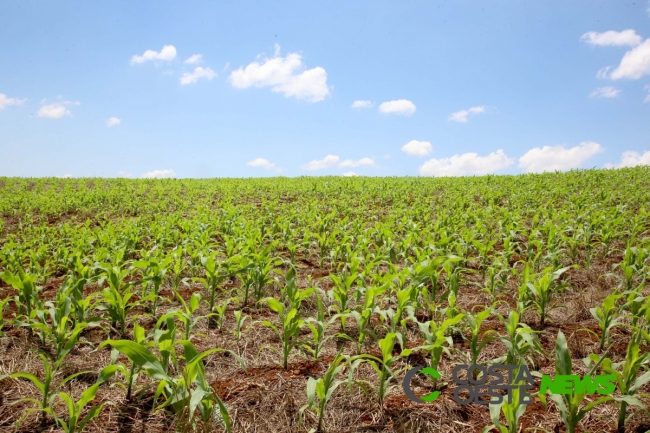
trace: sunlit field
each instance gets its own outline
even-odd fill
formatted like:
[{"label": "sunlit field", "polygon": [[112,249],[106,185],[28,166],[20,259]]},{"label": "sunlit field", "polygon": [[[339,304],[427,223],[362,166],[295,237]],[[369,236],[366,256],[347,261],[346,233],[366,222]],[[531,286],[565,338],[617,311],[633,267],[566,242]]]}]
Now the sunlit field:
[{"label": "sunlit field", "polygon": [[[644,432],[649,429],[650,335],[650,167],[613,170],[576,170],[562,173],[446,178],[313,177],[250,179],[120,179],[0,178],[0,431],[164,432],[169,431],[304,432]],[[457,364],[514,364],[542,374],[614,375],[617,390],[609,396],[572,390],[569,394],[538,393],[540,381],[536,375],[532,404],[460,405],[453,401],[452,371]],[[435,402],[418,404],[406,397],[401,383],[408,368],[429,365],[441,373],[438,380],[416,375],[411,387],[418,396],[441,391]]]}]

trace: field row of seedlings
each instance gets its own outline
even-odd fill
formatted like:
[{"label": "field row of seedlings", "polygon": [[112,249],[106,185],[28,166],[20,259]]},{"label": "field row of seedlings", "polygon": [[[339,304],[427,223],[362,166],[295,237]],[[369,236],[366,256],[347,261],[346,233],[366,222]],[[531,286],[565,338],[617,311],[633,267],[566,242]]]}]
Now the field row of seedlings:
[{"label": "field row of seedlings", "polygon": [[[650,167],[628,169],[575,171],[553,174],[464,178],[320,178],[216,180],[37,179],[0,178],[0,431],[128,432],[197,431],[289,432],[642,432],[650,431],[650,292]],[[538,377],[532,404],[524,405],[515,400],[495,405],[458,405],[453,399],[452,371],[457,364],[514,364],[542,374],[615,375],[617,391],[607,396],[574,389],[568,394],[537,394]],[[420,405],[408,399],[401,386],[406,370],[423,364],[439,370],[441,378],[413,377],[412,388],[417,395],[441,392],[434,402]]]}]

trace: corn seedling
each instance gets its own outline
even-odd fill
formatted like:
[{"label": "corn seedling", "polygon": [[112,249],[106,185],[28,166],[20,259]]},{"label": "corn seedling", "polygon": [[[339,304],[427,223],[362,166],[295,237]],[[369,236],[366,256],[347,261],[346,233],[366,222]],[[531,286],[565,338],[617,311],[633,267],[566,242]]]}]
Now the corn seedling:
[{"label": "corn seedling", "polygon": [[590,308],[590,313],[598,322],[601,332],[599,346],[601,352],[609,342],[611,331],[614,327],[618,326],[620,322],[617,318],[620,308],[617,307],[616,303],[622,296],[622,294],[612,293],[604,299],[603,303],[599,306],[594,308]]},{"label": "corn seedling", "polygon": [[[260,321],[263,325],[272,329],[281,341],[282,347],[280,352],[282,360],[281,365],[286,370],[288,366],[288,359],[291,352],[294,348],[300,345],[298,338],[301,329],[304,324],[304,320],[300,316],[296,308],[287,308],[284,304],[273,298],[267,298],[266,301],[270,308],[277,313],[280,321],[280,327],[278,327],[270,321]],[[265,346],[261,349],[266,348],[278,351],[275,347]]]},{"label": "corn seedling", "polygon": [[347,361],[346,357],[339,353],[329,366],[323,378],[315,379],[309,376],[306,390],[308,403],[300,408],[299,413],[300,423],[302,424],[303,413],[307,409],[313,410],[318,418],[316,432],[323,432],[322,424],[324,413],[327,405],[333,393],[344,381],[340,380],[336,380],[336,376],[344,369],[345,365],[341,365],[341,361]]},{"label": "corn seedling", "polygon": [[564,272],[570,268],[568,267],[562,268],[553,272],[550,267],[544,270],[541,277],[535,281],[526,283],[531,295],[530,299],[532,303],[536,308],[540,316],[540,324],[544,327],[547,314],[551,308],[551,301],[553,294],[562,288],[564,286],[556,284],[556,283]]},{"label": "corn seedling", "polygon": [[[409,349],[404,349],[399,355],[393,355],[393,351],[396,339],[396,335],[392,333],[388,333],[384,338],[379,341],[379,347],[381,351],[381,359],[369,354],[362,354],[350,358],[349,384],[355,383],[360,386],[364,393],[368,394],[369,390],[373,390],[378,399],[380,408],[383,410],[383,404],[386,394],[396,385],[390,383],[397,373],[394,369],[395,364],[402,358],[413,352]],[[363,361],[369,364],[376,371],[379,377],[379,385],[375,388],[369,381],[363,380],[353,380],[353,373]]]},{"label": "corn seedling", "polygon": [[609,357],[599,357],[593,354],[589,356],[589,361],[597,363],[602,363],[602,368],[604,372],[615,377],[618,390],[622,396],[618,398],[614,398],[619,407],[619,412],[617,428],[619,433],[625,433],[626,413],[627,406],[631,404],[644,408],[646,406],[639,400],[635,396],[639,391],[641,387],[650,382],[650,370],[638,376],[639,370],[646,369],[650,361],[650,352],[641,352],[641,347],[643,343],[642,332],[637,330],[630,340],[627,347],[625,359],[617,363],[613,363]]},{"label": "corn seedling", "polygon": [[[560,412],[560,416],[565,425],[566,433],[574,433],[581,420],[593,409],[597,406],[612,400],[612,397],[608,396],[602,397],[585,405],[582,404],[587,394],[587,386],[579,390],[577,386],[572,388],[571,394],[558,394],[552,393],[548,396],[555,404]],[[555,348],[555,371],[557,375],[573,375],[571,357],[564,334],[560,331],[557,336]],[[542,403],[546,406],[547,402],[546,397],[546,391],[540,390],[539,397]],[[598,366],[599,362],[591,368],[588,376],[592,375]]]}]

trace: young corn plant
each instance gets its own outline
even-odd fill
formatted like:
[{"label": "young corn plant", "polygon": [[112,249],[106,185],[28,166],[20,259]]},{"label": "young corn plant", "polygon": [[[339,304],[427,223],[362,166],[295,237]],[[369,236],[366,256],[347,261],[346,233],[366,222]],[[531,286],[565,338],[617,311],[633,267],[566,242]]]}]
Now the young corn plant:
[{"label": "young corn plant", "polygon": [[[152,288],[150,295],[143,296],[143,300],[146,299],[151,301],[151,311],[154,317],[156,317],[157,309],[160,296],[159,297],[160,288],[173,261],[173,257],[170,255],[162,259],[156,257],[152,257],[134,262],[133,265],[134,267],[142,270],[143,274],[143,281],[149,282]],[[143,287],[146,289],[150,285],[146,283]]]},{"label": "young corn plant", "polygon": [[544,351],[534,330],[527,325],[520,322],[520,315],[515,311],[510,311],[507,318],[503,318],[503,316],[499,316],[503,323],[506,331],[505,335],[498,337],[507,349],[507,354],[492,361],[494,363],[500,363],[520,365],[527,364],[535,365],[533,355],[544,355]]},{"label": "young corn plant", "polygon": [[176,315],[173,311],[162,316],[158,320],[154,329],[150,334],[153,338],[153,345],[157,348],[161,355],[161,362],[164,368],[168,371],[173,367],[177,370],[178,366],[177,360],[178,360],[175,348],[177,341],[177,328],[175,320]]},{"label": "young corn plant", "polygon": [[[452,318],[445,320],[439,325],[434,321],[429,321],[422,323],[418,323],[419,329],[425,341],[425,345],[412,349],[415,351],[422,349],[429,352],[430,360],[430,367],[437,369],[442,357],[443,352],[450,356],[450,349],[453,348],[453,339],[447,335],[448,330],[458,324],[463,318],[464,314],[459,314]],[[437,386],[437,378],[434,378],[434,390]]]},{"label": "young corn plant", "polygon": [[[131,298],[135,295],[131,288],[140,282],[133,282],[127,283],[126,278],[129,274],[129,269],[120,269],[120,266],[106,265],[107,264],[98,266],[103,270],[103,275],[100,279],[98,284],[101,286],[106,280],[109,284],[102,291],[101,303],[98,307],[98,310],[107,312],[111,321],[111,325],[114,331],[123,337],[126,335],[127,321],[127,317],[131,309],[139,305],[139,302],[131,302]],[[116,326],[119,324],[119,332]]]},{"label": "young corn plant", "polygon": [[201,283],[208,292],[209,298],[208,302],[210,314],[214,311],[217,289],[220,284],[241,272],[243,272],[246,268],[240,269],[233,272],[230,270],[231,263],[227,262],[219,262],[217,258],[217,252],[214,252],[206,256],[201,255],[201,265],[203,266],[206,276],[205,278],[201,277],[194,277],[193,280]]},{"label": "young corn plant", "polygon": [[[396,309],[389,308],[385,310],[377,309],[378,312],[383,322],[388,323],[388,332],[396,335],[398,340],[403,347],[404,343],[404,335],[399,328],[405,326],[407,320],[412,320],[415,311],[412,305],[416,293],[414,287],[409,286],[402,290],[399,290],[396,294],[396,298],[397,302]],[[405,314],[407,314],[407,318],[403,318]]]},{"label": "young corn plant", "polygon": [[232,313],[234,314],[235,322],[235,329],[233,330],[233,334],[234,334],[237,342],[239,342],[241,338],[242,332],[245,321],[250,317],[243,314],[242,310],[236,310]]},{"label": "young corn plant", "polygon": [[315,379],[309,376],[306,391],[308,403],[300,408],[299,413],[299,423],[302,424],[303,420],[304,411],[309,409],[314,411],[318,419],[317,423],[316,432],[323,432],[322,424],[326,407],[333,393],[344,381],[335,378],[344,369],[345,365],[340,362],[347,362],[347,358],[339,353],[329,366],[323,378]]},{"label": "young corn plant", "polygon": [[[137,380],[140,369],[135,363],[131,362],[131,366],[127,368],[124,364],[117,364],[117,356],[120,352],[114,348],[111,353],[111,366],[113,366],[116,372],[120,372],[124,378],[126,385],[119,382],[116,385],[122,388],[126,391],[126,397],[127,401],[131,402],[133,393],[133,385]],[[136,323],[134,323],[134,342],[144,347],[147,347],[147,339],[145,335],[145,330]]]},{"label": "young corn plant", "polygon": [[0,299],[0,337],[4,336],[4,330],[3,332],[4,326],[4,312],[10,300],[10,298],[8,297],[4,299]]},{"label": "young corn plant", "polygon": [[[490,417],[493,424],[484,428],[481,433],[487,433],[497,429],[499,433],[519,433],[522,429],[519,421],[521,417],[525,412],[527,405],[520,403],[520,397],[521,389],[519,385],[524,385],[526,381],[521,381],[517,383],[513,380],[514,387],[511,391],[511,398],[510,400],[504,396],[500,403],[489,403],[489,409]],[[506,421],[506,425],[501,424],[499,416],[502,412]],[[515,377],[518,373],[518,369],[514,369],[510,376]]]},{"label": "young corn plant", "polygon": [[613,363],[609,357],[599,357],[593,354],[590,355],[589,360],[596,363],[602,363],[602,367],[604,372],[615,377],[617,387],[622,397],[614,398],[618,405],[619,409],[618,421],[617,425],[618,433],[625,433],[626,411],[628,405],[635,405],[644,408],[646,407],[636,396],[644,385],[650,382],[650,369],[639,376],[638,372],[643,369],[648,369],[648,364],[650,364],[650,352],[641,350],[643,336],[641,331],[637,330],[630,340],[627,347],[625,359],[617,363]]},{"label": "young corn plant", "polygon": [[326,336],[327,328],[339,317],[335,316],[326,321],[325,316],[325,308],[324,308],[321,296],[316,292],[316,300],[317,312],[316,317],[309,317],[305,319],[305,324],[310,330],[312,335],[311,339],[303,344],[302,347],[305,351],[309,352],[314,360],[317,360],[325,344],[332,336]]},{"label": "young corn plant", "polygon": [[469,342],[469,352],[468,363],[471,365],[478,364],[482,352],[486,345],[499,338],[497,332],[494,330],[488,330],[481,333],[481,329],[482,323],[494,313],[493,306],[476,314],[472,314],[470,311],[466,312],[466,323],[470,331],[470,338],[463,336]]},{"label": "young corn plant", "polygon": [[[304,325],[304,321],[300,316],[298,310],[294,307],[288,308],[279,301],[274,298],[267,298],[266,300],[269,307],[278,314],[280,322],[280,327],[278,327],[270,321],[260,321],[263,325],[273,330],[281,341],[282,347],[280,351],[282,361],[281,366],[286,370],[288,367],[288,359],[291,352],[294,348],[298,347],[301,343],[298,339],[301,329]],[[261,349],[267,348],[278,352],[277,347],[265,346]]]},{"label": "young corn plant", "polygon": [[42,381],[38,379],[35,375],[24,372],[15,373],[8,376],[14,379],[25,379],[31,382],[40,391],[41,399],[25,398],[18,400],[11,404],[28,403],[33,403],[35,407],[28,409],[21,418],[17,421],[16,425],[18,425],[30,414],[34,412],[40,412],[41,424],[45,424],[47,419],[47,415],[55,416],[51,407],[53,399],[57,390],[73,379],[84,374],[90,373],[90,371],[84,371],[73,374],[65,378],[57,385],[53,387],[53,381],[56,370],[48,358],[43,353],[38,353],[43,363],[43,368],[44,377]]},{"label": "young corn plant", "polygon": [[[221,400],[207,382],[202,361],[205,357],[218,352],[227,351],[236,359],[245,370],[245,365],[239,356],[233,352],[225,349],[217,348],[208,350],[199,354],[195,347],[188,340],[181,340],[176,343],[183,345],[184,351],[185,365],[181,372],[180,377],[170,377],[160,359],[144,346],[128,340],[106,340],[102,345],[109,345],[128,357],[130,361],[147,373],[147,375],[158,382],[154,399],[154,406],[160,397],[164,398],[163,402],[157,406],[156,410],[170,408],[177,416],[178,424],[181,429],[195,429],[199,420],[205,423],[215,420],[223,423],[227,431],[231,432],[231,423],[227,409]],[[214,402],[218,406],[221,418],[216,418]]]},{"label": "young corn plant", "polygon": [[60,290],[62,292],[70,299],[72,306],[71,318],[74,324],[81,323],[86,323],[90,326],[97,326],[102,318],[92,315],[98,304],[97,299],[100,295],[96,292],[85,297],[83,295],[83,287],[86,283],[82,283],[74,277],[69,277],[63,284]]},{"label": "young corn plant", "polygon": [[609,344],[610,335],[613,328],[619,325],[620,321],[617,317],[621,309],[616,305],[618,300],[622,297],[622,294],[617,293],[613,293],[606,297],[601,305],[594,308],[590,308],[590,313],[598,322],[601,332],[599,346],[601,353],[604,349],[605,345]]},{"label": "young corn plant", "polygon": [[33,329],[39,330],[45,343],[51,343],[54,347],[54,353],[53,358],[55,362],[54,369],[58,369],[65,356],[72,350],[79,340],[81,332],[89,325],[84,322],[74,324],[70,316],[71,304],[71,299],[65,296],[64,291],[59,291],[55,303],[47,301],[44,305],[49,316],[49,326],[46,320],[44,310],[36,310],[41,322],[32,322],[29,326]]},{"label": "young corn plant", "polygon": [[347,316],[352,318],[357,322],[358,336],[356,341],[357,345],[357,349],[356,351],[357,355],[361,354],[362,349],[366,338],[369,334],[373,339],[377,338],[374,330],[370,327],[372,315],[378,310],[375,304],[375,295],[374,288],[372,287],[365,292],[364,304],[359,311],[354,311],[347,313]]},{"label": "young corn plant", "polygon": [[[560,416],[565,425],[566,433],[574,433],[579,423],[591,410],[597,406],[612,400],[611,396],[602,397],[583,406],[583,402],[587,394],[588,389],[583,389],[579,392],[574,386],[570,394],[560,394],[550,393],[549,398],[553,401],[560,412]],[[572,375],[572,364],[570,352],[568,351],[566,339],[563,333],[559,331],[556,341],[555,350],[555,370],[557,375]],[[546,390],[540,388],[539,398],[545,407],[547,403],[546,394]],[[598,361],[590,370],[588,377],[593,374],[600,363]]]},{"label": "young corn plant", "polygon": [[551,301],[554,293],[566,286],[556,283],[563,273],[567,271],[570,267],[562,268],[554,271],[549,267],[542,272],[543,275],[535,281],[526,283],[531,296],[530,299],[540,316],[540,322],[541,326],[545,325],[547,313],[553,308],[551,305]]},{"label": "young corn plant", "polygon": [[75,323],[79,323],[84,322],[89,324],[89,326],[94,326],[102,319],[91,315],[97,305],[96,299],[100,294],[94,293],[84,297],[84,288],[91,282],[97,279],[93,274],[93,267],[84,265],[79,254],[74,257],[72,264],[75,272],[65,280],[61,289],[71,300],[73,308],[72,316]]},{"label": "young corn plant", "polygon": [[[191,332],[199,321],[206,317],[197,315],[196,314],[201,302],[201,294],[198,292],[192,293],[189,302],[186,302],[180,294],[176,291],[176,297],[181,305],[181,309],[176,310],[175,314],[179,321],[183,324],[184,330],[184,340],[191,340]],[[220,330],[223,323],[223,314],[228,303],[226,303],[218,318],[218,324]]]},{"label": "young corn plant", "polygon": [[[360,386],[363,391],[368,395],[370,391],[374,391],[378,399],[380,409],[383,409],[383,403],[386,396],[389,391],[397,385],[389,383],[395,378],[397,372],[394,368],[396,363],[402,358],[407,356],[412,353],[412,349],[404,349],[399,355],[393,355],[393,351],[397,334],[389,333],[379,341],[379,347],[381,351],[381,359],[369,354],[362,354],[350,358],[350,366],[348,382],[350,385],[354,383]],[[353,373],[358,367],[363,362],[369,363],[379,376],[379,384],[376,388],[368,381],[359,379],[353,380]]]},{"label": "young corn plant", "polygon": [[92,385],[83,391],[79,399],[75,402],[73,398],[68,394],[64,392],[60,392],[54,396],[52,403],[54,406],[54,401],[57,397],[63,401],[67,409],[67,420],[60,416],[54,411],[51,412],[58,426],[62,428],[65,433],[81,433],[89,421],[99,416],[104,404],[100,404],[92,407],[87,411],[86,415],[82,417],[84,410],[95,398],[101,382]]},{"label": "young corn plant", "polygon": [[347,316],[344,314],[349,312],[350,292],[354,283],[358,280],[358,271],[359,261],[352,263],[348,272],[344,270],[341,276],[330,274],[329,277],[334,284],[333,288],[327,292],[330,299],[337,304],[333,306],[340,317],[342,331],[345,332],[345,325]]},{"label": "young corn plant", "polygon": [[6,270],[0,274],[0,279],[15,289],[18,293],[14,300],[19,314],[25,316],[29,322],[34,316],[32,312],[42,306],[39,296],[41,289],[37,284],[38,276],[23,272],[22,267],[18,266],[15,274]]}]

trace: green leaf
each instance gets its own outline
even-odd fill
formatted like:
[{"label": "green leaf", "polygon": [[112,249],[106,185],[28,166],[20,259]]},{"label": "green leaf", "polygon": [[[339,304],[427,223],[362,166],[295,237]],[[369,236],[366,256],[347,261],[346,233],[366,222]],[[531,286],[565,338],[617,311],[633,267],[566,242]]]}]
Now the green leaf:
[{"label": "green leaf", "polygon": [[158,358],[154,355],[144,346],[128,340],[106,340],[99,346],[100,348],[106,345],[110,345],[128,357],[135,364],[145,370],[150,377],[160,380],[164,380],[168,382],[172,382]]}]

